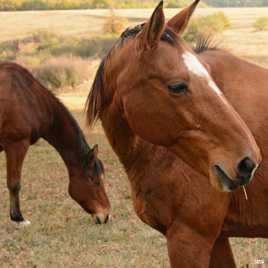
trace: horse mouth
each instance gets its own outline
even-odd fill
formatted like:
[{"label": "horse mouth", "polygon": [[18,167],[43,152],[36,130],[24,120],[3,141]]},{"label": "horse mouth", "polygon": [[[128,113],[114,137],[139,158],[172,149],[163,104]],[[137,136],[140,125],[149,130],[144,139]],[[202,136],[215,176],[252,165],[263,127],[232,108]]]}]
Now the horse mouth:
[{"label": "horse mouth", "polygon": [[93,218],[94,223],[98,225],[107,224],[108,222],[111,218],[111,217],[108,213],[107,215],[101,214],[95,214],[94,213]]},{"label": "horse mouth", "polygon": [[235,179],[231,178],[227,172],[222,168],[218,165],[215,165],[213,170],[214,170],[215,175],[217,176],[220,182],[224,189],[228,191],[232,191],[236,189],[240,186],[242,185],[239,179]]}]

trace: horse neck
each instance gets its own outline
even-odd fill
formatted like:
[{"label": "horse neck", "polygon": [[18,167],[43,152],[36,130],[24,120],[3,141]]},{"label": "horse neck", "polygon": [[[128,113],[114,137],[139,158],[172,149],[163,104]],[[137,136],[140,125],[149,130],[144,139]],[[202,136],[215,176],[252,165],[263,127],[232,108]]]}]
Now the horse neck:
[{"label": "horse neck", "polygon": [[148,162],[152,156],[152,149],[153,145],[144,141],[134,134],[129,127],[127,121],[122,117],[122,113],[120,112],[120,108],[113,104],[112,104],[102,113],[101,117],[102,125],[106,135],[114,151],[117,155],[120,161],[123,165],[130,178],[135,179],[131,175],[135,172],[135,177],[139,177],[137,172],[142,172],[145,166]]},{"label": "horse neck", "polygon": [[131,181],[139,177],[138,174],[144,170],[146,164],[152,156],[152,152],[151,148],[153,145],[143,140],[133,133],[128,124],[128,123],[122,114],[122,110],[120,98],[116,91],[117,86],[115,77],[119,76],[120,72],[127,63],[124,59],[126,58],[125,54],[124,45],[118,52],[108,58],[105,64],[107,69],[110,70],[104,73],[105,84],[110,86],[105,87],[105,93],[104,93],[107,105],[104,110],[100,113],[100,117],[104,131],[114,151],[123,165],[127,173],[130,180]]},{"label": "horse neck", "polygon": [[85,165],[90,151],[90,149],[80,128],[75,120],[65,107],[59,102],[57,102],[53,109],[53,120],[51,125],[47,132],[43,138],[49,142],[58,152],[67,166],[69,174],[72,175],[78,170]]}]

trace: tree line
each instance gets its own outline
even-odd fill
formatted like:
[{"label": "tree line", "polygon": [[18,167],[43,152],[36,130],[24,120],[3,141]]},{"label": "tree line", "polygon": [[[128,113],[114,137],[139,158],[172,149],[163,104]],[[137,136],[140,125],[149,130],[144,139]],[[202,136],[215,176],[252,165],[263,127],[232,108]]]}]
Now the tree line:
[{"label": "tree line", "polygon": [[242,7],[264,6],[268,6],[268,0],[204,0],[207,4],[211,6],[224,7]]},{"label": "tree line", "polygon": [[119,8],[129,8],[138,7],[143,8],[154,6],[157,1],[155,0],[0,0],[0,11],[27,10],[49,10],[64,9],[62,10],[69,9],[79,9],[100,8],[112,8],[110,7]]},{"label": "tree line", "polygon": [[[154,7],[160,0],[0,0],[0,11],[31,10],[40,10],[73,9],[78,9],[101,8],[141,8]],[[268,6],[268,0],[203,0],[203,3],[213,6],[225,7],[230,6]],[[166,7],[182,7],[193,1],[191,0],[165,0]]]}]

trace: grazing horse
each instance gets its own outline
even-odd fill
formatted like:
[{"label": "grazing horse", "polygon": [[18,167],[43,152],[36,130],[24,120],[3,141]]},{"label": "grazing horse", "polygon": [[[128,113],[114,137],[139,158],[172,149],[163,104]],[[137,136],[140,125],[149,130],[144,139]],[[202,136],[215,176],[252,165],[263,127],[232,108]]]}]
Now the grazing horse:
[{"label": "grazing horse", "polygon": [[20,203],[19,199],[21,172],[24,159],[30,145],[36,143],[39,138],[43,138],[58,151],[68,169],[70,181],[69,186],[69,193],[74,200],[79,203],[84,210],[92,215],[96,223],[106,223],[109,217],[110,205],[103,183],[104,170],[102,163],[97,156],[99,147],[95,146],[92,150],[88,145],[82,132],[77,123],[65,106],[47,89],[42,86],[25,68],[13,63],[4,62],[0,64],[0,152],[5,151],[7,162],[7,184],[10,196],[10,216],[12,221],[24,225],[31,223],[25,220],[20,210]]},{"label": "grazing horse", "polygon": [[[236,268],[228,237],[268,237],[268,181],[265,175],[268,171],[268,133],[266,134],[268,122],[266,110],[268,99],[268,71],[234,56],[227,52],[201,44],[194,50],[182,40],[181,36],[189,21],[199,1],[193,3],[166,23],[163,12],[163,1],[159,4],[148,22],[125,31],[119,40],[100,64],[87,103],[87,117],[90,125],[100,119],[109,142],[125,168],[130,182],[135,211],[143,221],[166,236],[171,266],[175,268],[213,268]],[[264,160],[261,165],[261,155],[255,139],[261,147]],[[248,201],[241,186],[247,187]],[[251,181],[255,172],[255,179]]]}]

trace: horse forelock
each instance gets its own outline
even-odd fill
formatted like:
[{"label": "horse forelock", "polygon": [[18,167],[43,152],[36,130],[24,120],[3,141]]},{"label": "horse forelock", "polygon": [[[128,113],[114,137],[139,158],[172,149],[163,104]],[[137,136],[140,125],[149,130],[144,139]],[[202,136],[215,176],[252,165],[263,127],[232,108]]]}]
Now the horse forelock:
[{"label": "horse forelock", "polygon": [[102,105],[103,101],[102,99],[104,88],[104,68],[106,60],[106,58],[104,58],[101,62],[96,73],[90,92],[87,99],[86,106],[87,121],[90,126],[92,126],[99,118],[100,113],[102,109]]}]

